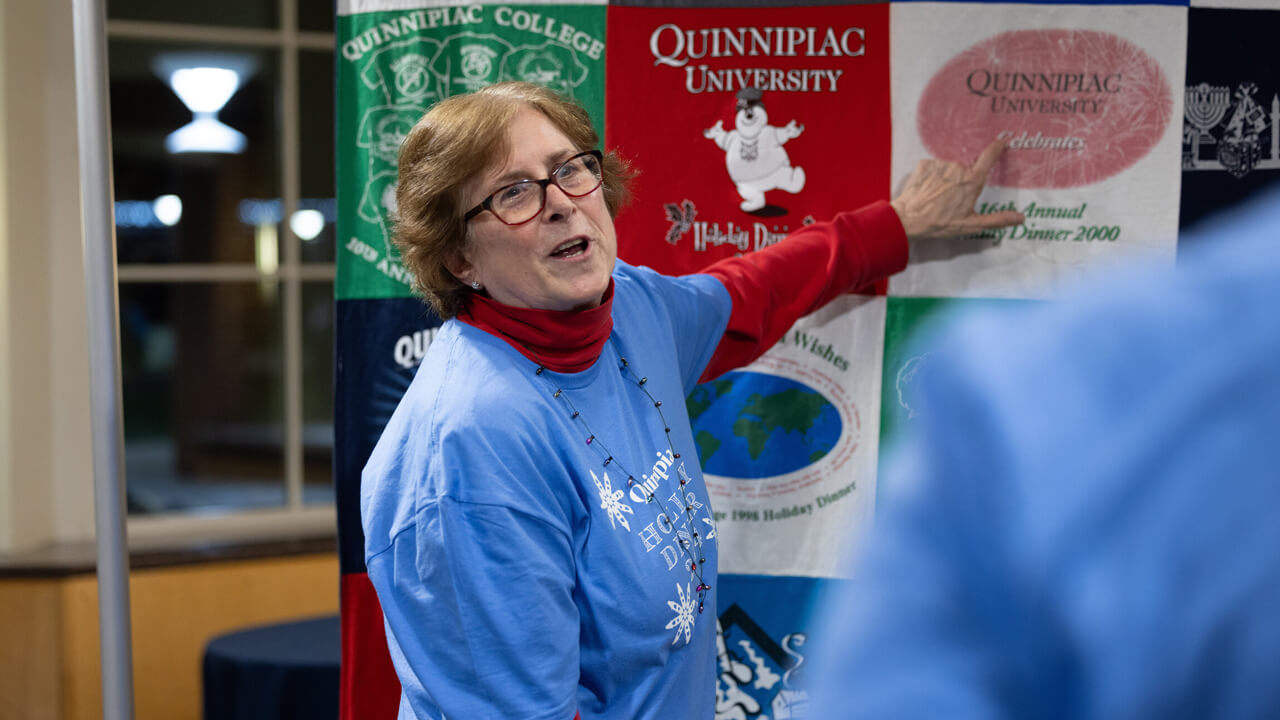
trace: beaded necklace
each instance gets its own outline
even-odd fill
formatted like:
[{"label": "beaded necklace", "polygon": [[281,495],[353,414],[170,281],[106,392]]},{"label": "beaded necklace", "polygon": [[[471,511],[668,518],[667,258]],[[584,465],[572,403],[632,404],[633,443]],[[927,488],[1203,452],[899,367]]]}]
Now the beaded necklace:
[{"label": "beaded necklace", "polygon": [[[682,463],[674,464],[676,468],[679,485],[678,494],[691,534],[690,538],[677,537],[677,544],[687,557],[692,578],[697,580],[698,610],[699,614],[703,613],[706,594],[711,588],[704,580],[703,573],[705,558],[700,555],[703,542],[697,531],[692,506],[683,489],[690,481]],[[603,459],[603,467],[615,466],[627,476],[627,488],[635,487],[636,479],[610,451],[604,441],[598,438],[562,388],[556,386],[543,373],[548,369],[534,350],[525,343],[503,331],[507,337],[523,346],[537,362],[536,375],[542,378],[551,389],[553,397],[564,403],[570,413],[570,418],[580,424],[587,435],[585,443],[598,449]],[[676,451],[670,439],[671,428],[662,411],[662,401],[654,397],[646,387],[648,379],[637,375],[610,335],[609,340],[619,360],[619,371],[644,393],[655,409],[663,425],[667,444],[674,460],[681,459],[681,453]],[[661,498],[654,492],[646,489],[645,502],[654,508],[658,520],[674,528],[674,514],[668,506],[668,501]]]}]

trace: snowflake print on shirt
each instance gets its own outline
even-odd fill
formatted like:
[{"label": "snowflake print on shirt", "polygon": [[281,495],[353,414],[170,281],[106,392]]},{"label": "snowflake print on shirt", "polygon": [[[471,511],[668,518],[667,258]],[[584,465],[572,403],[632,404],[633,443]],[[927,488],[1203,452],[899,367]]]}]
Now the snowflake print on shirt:
[{"label": "snowflake print on shirt", "polygon": [[689,591],[688,585],[683,587],[678,584],[676,586],[680,602],[668,601],[668,606],[677,614],[665,625],[666,629],[676,629],[672,644],[673,646],[679,641],[682,631],[684,635],[685,645],[689,643],[691,637],[692,629],[696,619],[695,614],[697,608],[694,594]]},{"label": "snowflake print on shirt", "polygon": [[608,513],[612,528],[616,529],[618,523],[629,532],[629,522],[623,513],[634,515],[632,508],[621,500],[624,495],[622,490],[613,490],[607,471],[603,475],[603,480],[597,477],[594,471],[589,471],[599,493],[601,501],[600,507]]}]

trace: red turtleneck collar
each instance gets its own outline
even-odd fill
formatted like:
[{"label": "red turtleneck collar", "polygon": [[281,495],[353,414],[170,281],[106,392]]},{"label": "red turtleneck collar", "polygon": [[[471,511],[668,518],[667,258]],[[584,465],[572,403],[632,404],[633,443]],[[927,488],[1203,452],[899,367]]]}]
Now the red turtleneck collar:
[{"label": "red turtleneck collar", "polygon": [[612,304],[614,287],[612,277],[598,307],[580,311],[560,311],[520,308],[506,305],[480,294],[470,295],[457,317],[459,321],[469,324],[504,340],[527,358],[556,372],[575,373],[588,369],[599,356],[612,330]]}]

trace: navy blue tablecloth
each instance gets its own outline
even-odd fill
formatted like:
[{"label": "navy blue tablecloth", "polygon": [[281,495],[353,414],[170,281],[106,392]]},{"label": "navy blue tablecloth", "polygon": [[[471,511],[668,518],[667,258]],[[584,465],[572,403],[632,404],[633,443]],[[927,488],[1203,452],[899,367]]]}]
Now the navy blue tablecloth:
[{"label": "navy blue tablecloth", "polygon": [[338,615],[258,627],[216,637],[206,647],[203,664],[204,720],[337,720],[339,713],[340,630]]}]

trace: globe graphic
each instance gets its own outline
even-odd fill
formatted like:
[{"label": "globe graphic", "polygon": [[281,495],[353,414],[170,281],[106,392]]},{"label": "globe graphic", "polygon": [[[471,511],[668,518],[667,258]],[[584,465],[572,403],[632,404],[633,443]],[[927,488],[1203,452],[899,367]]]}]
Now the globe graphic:
[{"label": "globe graphic", "polygon": [[816,462],[830,452],[840,438],[842,423],[837,409],[817,391],[793,379],[747,371],[730,372],[715,381],[698,385],[686,400],[704,472],[724,477],[756,479],[774,476],[794,471]]}]

